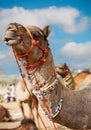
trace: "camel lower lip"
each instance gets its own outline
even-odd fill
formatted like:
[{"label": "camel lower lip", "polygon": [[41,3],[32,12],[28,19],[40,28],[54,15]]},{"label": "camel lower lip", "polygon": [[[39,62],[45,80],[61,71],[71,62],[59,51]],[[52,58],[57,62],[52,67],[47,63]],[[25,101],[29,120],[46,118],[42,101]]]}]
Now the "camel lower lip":
[{"label": "camel lower lip", "polygon": [[15,40],[10,40],[8,41],[4,41],[7,45],[11,45],[17,43],[17,41]]}]

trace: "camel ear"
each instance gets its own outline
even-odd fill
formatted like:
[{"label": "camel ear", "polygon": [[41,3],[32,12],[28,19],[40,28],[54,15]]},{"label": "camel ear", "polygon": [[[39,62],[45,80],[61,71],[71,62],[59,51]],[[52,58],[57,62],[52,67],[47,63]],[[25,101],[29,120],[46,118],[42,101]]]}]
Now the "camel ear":
[{"label": "camel ear", "polygon": [[50,26],[48,25],[43,28],[43,32],[46,39],[49,35],[50,33]]}]

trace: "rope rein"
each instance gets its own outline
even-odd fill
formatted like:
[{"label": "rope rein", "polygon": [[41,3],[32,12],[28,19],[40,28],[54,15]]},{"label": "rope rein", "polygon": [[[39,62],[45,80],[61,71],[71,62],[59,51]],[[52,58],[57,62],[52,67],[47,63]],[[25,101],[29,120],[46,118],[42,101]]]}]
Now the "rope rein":
[{"label": "rope rein", "polygon": [[[38,89],[40,92],[43,98],[43,102],[47,110],[48,114],[46,115],[50,115],[50,111],[48,105],[46,104],[44,95],[43,95],[39,85],[39,83],[35,74],[33,70],[35,70],[33,69],[46,61],[46,56],[48,52],[48,48],[44,48],[41,46],[34,40],[32,35],[28,29],[26,29],[31,40],[32,44],[29,49],[25,54],[21,55],[16,54],[15,50],[14,49],[12,45],[12,47],[15,58],[19,69],[20,74],[23,80],[25,86],[27,90],[30,95],[30,97],[33,102],[36,109],[37,113],[40,118],[43,125],[45,129],[46,130],[48,129],[46,127],[37,109],[37,105],[36,105],[35,101],[31,95],[31,93],[28,88],[25,80],[22,73],[21,65],[19,63],[19,58],[23,58],[29,55],[29,54],[33,48],[35,46],[39,47],[43,52],[43,56],[42,57],[37,63],[33,65],[34,64],[30,64],[27,68],[26,66],[26,70],[30,71],[29,70],[31,69],[35,79]],[[17,26],[17,28],[20,34],[22,40],[23,40],[23,44],[25,44],[24,42],[23,38],[24,39],[21,31],[19,27],[19,30]],[[53,124],[55,130],[57,130],[57,129],[52,118],[51,119],[51,120]]]},{"label": "rope rein", "polygon": [[[29,63],[31,64],[27,67],[25,65],[25,69],[28,71],[33,68],[34,69],[35,68],[46,61],[46,56],[48,52],[48,48],[44,48],[41,46],[39,45],[41,44],[37,44],[39,43],[34,40],[36,39],[33,39],[33,37],[29,30],[28,29],[27,27],[26,29],[28,34],[30,38],[32,43],[29,49],[29,50],[26,51],[26,53],[21,55],[17,54],[16,54],[18,58],[19,60],[19,58],[23,58],[27,56],[27,58],[29,54],[32,50],[34,46],[36,46],[42,50],[43,52],[43,56],[42,57],[37,63],[33,64]],[[21,27],[17,28],[20,34],[21,38],[23,41],[24,47],[25,45],[24,41],[23,38],[24,40],[22,33],[20,29],[20,28]]]},{"label": "rope rein", "polygon": [[34,107],[35,107],[38,115],[45,129],[46,130],[47,130],[47,129],[43,121],[43,120],[38,111],[36,103],[34,99],[31,95],[31,93],[28,88],[25,80],[23,76],[21,66],[18,61],[16,54],[13,48],[12,46],[12,49],[16,60],[16,62],[18,66],[19,71],[23,81],[24,85],[28,92],[33,103],[34,103]]}]

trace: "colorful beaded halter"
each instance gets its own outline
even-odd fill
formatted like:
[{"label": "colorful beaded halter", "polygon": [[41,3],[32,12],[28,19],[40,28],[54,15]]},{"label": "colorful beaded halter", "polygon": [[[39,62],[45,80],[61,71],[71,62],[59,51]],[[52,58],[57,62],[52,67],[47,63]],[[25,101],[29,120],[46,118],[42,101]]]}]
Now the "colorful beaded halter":
[{"label": "colorful beaded halter", "polygon": [[67,87],[72,88],[74,84],[72,76],[69,72],[66,76],[66,77],[63,78],[64,82],[64,85]]},{"label": "colorful beaded halter", "polygon": [[[37,88],[37,84],[36,87],[34,83],[34,86],[32,83],[32,87],[35,88],[36,88],[37,91],[43,89],[44,86],[48,84],[49,84],[50,81],[53,80],[54,76],[55,78],[55,74],[51,74],[53,75],[50,77],[44,82],[38,85],[40,86]],[[31,81],[29,73],[27,78],[29,78],[27,79]],[[41,89],[38,89],[39,87]]]},{"label": "colorful beaded halter", "polygon": [[[41,90],[42,91],[37,90],[33,90],[32,93],[37,96],[37,98],[41,99],[42,101],[43,97],[44,96],[48,94],[49,94],[58,87],[59,80],[57,79],[59,78],[56,78],[53,83],[49,86],[44,88],[45,87],[40,88]],[[45,110],[42,110],[46,113],[44,114],[47,115],[50,120],[53,118],[55,118],[59,113],[62,108],[62,104],[63,100],[62,97],[61,97],[58,103],[58,105],[55,110],[55,112],[50,115],[47,114]]]},{"label": "colorful beaded halter", "polygon": [[55,79],[53,83],[49,86],[40,88],[40,90],[34,90],[32,91],[34,95],[35,95],[39,98],[41,99],[43,95],[44,96],[51,93],[57,86],[58,84],[58,79]]},{"label": "colorful beaded halter", "polygon": [[48,115],[45,111],[44,109],[45,115],[47,115],[47,116],[50,120],[56,117],[59,113],[62,108],[63,104],[62,106],[63,99],[61,98],[59,101],[58,106],[56,108],[54,113],[50,115]]}]

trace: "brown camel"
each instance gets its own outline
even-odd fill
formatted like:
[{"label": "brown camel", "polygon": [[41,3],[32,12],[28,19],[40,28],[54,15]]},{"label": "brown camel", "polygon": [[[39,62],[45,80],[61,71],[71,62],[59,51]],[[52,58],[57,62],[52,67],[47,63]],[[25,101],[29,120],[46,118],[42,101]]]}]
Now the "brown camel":
[{"label": "brown camel", "polygon": [[[75,86],[74,80],[70,70],[69,67],[66,65],[66,63],[62,64],[61,65],[56,67],[56,73],[62,77],[60,78],[61,80],[63,79],[63,84],[69,88],[71,89],[76,89],[74,88]],[[61,78],[62,78],[62,79]]]},{"label": "brown camel", "polygon": [[35,123],[32,119],[28,118],[30,119],[24,119],[22,120],[20,125],[16,128],[9,129],[5,128],[6,129],[0,129],[1,130],[38,130],[38,128],[37,128]]},{"label": "brown camel", "polygon": [[[81,130],[87,129],[91,129],[91,84],[88,85],[85,89],[77,91],[71,90],[64,86],[63,86],[59,80],[56,75],[54,63],[52,54],[50,49],[49,46],[47,38],[50,33],[50,27],[46,26],[43,30],[35,26],[28,26],[27,28],[27,32],[25,27],[17,23],[10,23],[7,28],[4,36],[4,40],[7,45],[12,46],[12,47],[17,58],[17,60],[21,61],[22,65],[23,66],[26,73],[26,77],[25,79],[28,89],[37,96],[39,102],[46,114],[48,115],[49,119],[53,120],[55,122],[73,129],[83,129]],[[28,95],[30,95],[29,92]]]},{"label": "brown camel", "polygon": [[69,68],[66,64],[65,62],[64,64],[60,64],[62,65],[56,67],[56,71],[58,75],[59,74],[61,76],[62,76],[65,86],[69,87],[71,89],[79,90],[85,87],[87,85],[85,84],[89,84],[87,83],[91,81],[91,73],[88,71],[83,71],[79,73],[75,76],[73,77]]},{"label": "brown camel", "polygon": [[10,113],[9,112],[5,107],[0,104],[0,121],[10,121],[11,119]]},{"label": "brown camel", "polygon": [[[69,68],[66,63],[62,64],[60,66],[56,66],[55,69],[58,75],[59,74],[61,76],[60,79],[60,81],[68,87],[68,88],[77,90],[81,89],[85,86],[86,86],[87,83],[91,81],[91,79],[90,72],[86,71],[83,71],[79,73],[74,77],[73,77]],[[19,81],[19,82],[16,86],[16,99],[19,107],[20,107],[22,114],[23,118],[30,118],[36,120],[37,123],[38,121],[38,115],[37,112],[35,116],[34,114],[34,105],[31,100],[29,97],[29,99],[24,96],[27,92],[25,87],[23,83],[23,81]],[[37,111],[38,109],[38,101],[36,97],[34,95],[35,103],[36,101]],[[27,106],[27,113],[26,111],[26,107],[24,107],[25,103]]]}]

